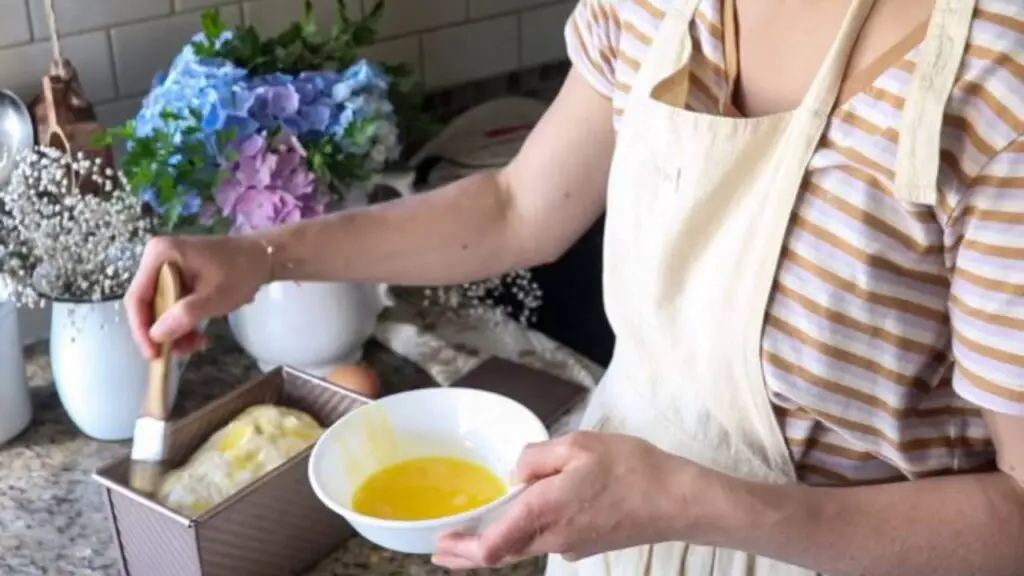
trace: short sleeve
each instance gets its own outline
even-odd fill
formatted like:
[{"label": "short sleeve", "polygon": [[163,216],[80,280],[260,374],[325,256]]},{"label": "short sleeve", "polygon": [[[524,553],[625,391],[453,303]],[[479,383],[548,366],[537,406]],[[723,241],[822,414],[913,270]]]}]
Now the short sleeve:
[{"label": "short sleeve", "polygon": [[568,56],[575,67],[599,93],[609,98],[613,97],[616,83],[615,78],[615,68],[621,28],[617,7],[618,0],[580,0],[566,25],[565,33]]},{"label": "short sleeve", "polygon": [[956,217],[960,235],[951,282],[949,307],[954,365],[953,384],[960,396],[985,409],[1012,415],[1024,416],[1024,137],[1020,137],[997,154],[973,180]]}]

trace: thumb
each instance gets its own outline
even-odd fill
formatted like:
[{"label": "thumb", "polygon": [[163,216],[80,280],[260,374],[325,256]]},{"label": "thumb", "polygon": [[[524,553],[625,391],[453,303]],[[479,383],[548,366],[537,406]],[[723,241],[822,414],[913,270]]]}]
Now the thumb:
[{"label": "thumb", "polygon": [[174,342],[192,332],[206,316],[207,302],[205,298],[197,294],[193,293],[176,303],[163,314],[153,325],[150,330],[150,338],[157,343]]},{"label": "thumb", "polygon": [[570,447],[564,439],[556,439],[550,441],[528,445],[521,454],[518,460],[516,470],[516,478],[523,483],[530,483],[557,474],[562,471],[569,462],[570,454]]}]

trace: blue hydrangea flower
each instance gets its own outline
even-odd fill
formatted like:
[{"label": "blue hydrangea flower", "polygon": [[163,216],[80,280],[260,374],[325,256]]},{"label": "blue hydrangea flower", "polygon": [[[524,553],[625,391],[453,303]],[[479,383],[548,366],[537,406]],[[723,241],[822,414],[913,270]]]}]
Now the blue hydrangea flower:
[{"label": "blue hydrangea flower", "polygon": [[255,98],[249,110],[249,116],[265,128],[271,128],[293,116],[298,112],[300,104],[300,96],[293,86],[289,84],[282,85],[266,85],[258,87],[254,92]]},{"label": "blue hydrangea flower", "polygon": [[349,108],[343,108],[340,112],[333,117],[331,122],[326,131],[335,141],[341,142],[344,138],[345,134],[355,118],[353,111]]},{"label": "blue hydrangea flower", "polygon": [[233,114],[228,114],[222,127],[226,130],[234,130],[236,140],[243,140],[256,133],[261,127],[259,123],[248,116]]},{"label": "blue hydrangea flower", "polygon": [[293,82],[293,78],[291,75],[280,73],[272,73],[272,74],[261,76],[256,78],[251,81],[252,88],[256,88],[266,86],[282,86],[289,85]]},{"label": "blue hydrangea flower", "polygon": [[390,78],[380,67],[366,59],[361,59],[350,67],[342,74],[341,81],[343,83],[353,84],[353,91],[377,90],[375,91],[387,91],[390,84]]},{"label": "blue hydrangea flower", "polygon": [[307,131],[313,131],[322,134],[326,132],[332,115],[333,109],[332,103],[328,100],[321,100],[300,108],[298,116],[304,121]]},{"label": "blue hydrangea flower", "polygon": [[163,214],[165,210],[165,207],[159,203],[157,196],[156,190],[152,188],[146,188],[141,192],[141,196],[144,203],[152,208],[155,213],[159,214]]},{"label": "blue hydrangea flower", "polygon": [[188,190],[183,197],[180,211],[183,216],[193,216],[198,214],[202,208],[203,202],[202,198],[196,190]]}]

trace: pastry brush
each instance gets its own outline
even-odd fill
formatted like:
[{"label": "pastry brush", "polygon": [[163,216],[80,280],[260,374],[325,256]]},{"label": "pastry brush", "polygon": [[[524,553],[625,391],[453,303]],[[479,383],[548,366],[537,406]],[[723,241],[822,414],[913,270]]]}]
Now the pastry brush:
[{"label": "pastry brush", "polygon": [[[131,488],[145,495],[155,494],[161,478],[167,449],[167,430],[171,407],[168,397],[168,383],[171,367],[172,343],[159,344],[159,355],[149,363],[149,379],[144,402],[134,428],[129,484]],[[159,271],[157,285],[153,300],[153,321],[157,320],[182,297],[182,286],[179,272],[173,264],[165,263]]]}]

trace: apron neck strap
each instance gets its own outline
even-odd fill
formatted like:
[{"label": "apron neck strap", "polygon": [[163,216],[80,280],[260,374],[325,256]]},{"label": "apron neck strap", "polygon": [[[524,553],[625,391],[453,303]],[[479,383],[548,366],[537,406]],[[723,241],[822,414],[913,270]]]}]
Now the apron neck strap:
[{"label": "apron neck strap", "polygon": [[[645,98],[652,95],[652,91],[659,82],[687,67],[691,57],[693,45],[690,30],[690,25],[696,14],[701,0],[675,0],[669,6],[645,58],[633,82],[632,95],[641,95]],[[688,92],[688,80],[682,83],[682,93]]]},{"label": "apron neck strap", "polygon": [[818,73],[804,98],[801,108],[809,110],[816,116],[826,116],[830,114],[836,102],[851,55],[876,0],[854,0],[844,19],[836,40],[830,49]]},{"label": "apron neck strap", "polygon": [[895,171],[895,195],[900,200],[931,205],[937,204],[941,145],[941,136],[946,104],[955,82],[965,50],[976,5],[976,0],[936,0],[926,36],[923,42],[903,107]]}]

